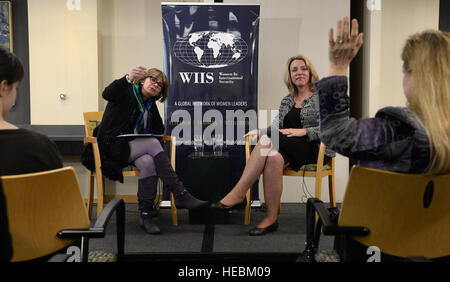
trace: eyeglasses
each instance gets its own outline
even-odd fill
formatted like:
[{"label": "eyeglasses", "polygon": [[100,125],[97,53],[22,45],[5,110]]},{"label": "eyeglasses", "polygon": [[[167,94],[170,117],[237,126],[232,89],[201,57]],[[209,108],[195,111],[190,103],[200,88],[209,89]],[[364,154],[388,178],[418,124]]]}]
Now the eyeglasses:
[{"label": "eyeglasses", "polygon": [[148,77],[152,83],[157,85],[158,86],[162,89],[163,89],[164,85],[164,84],[157,81],[157,79],[151,76],[148,76]]}]

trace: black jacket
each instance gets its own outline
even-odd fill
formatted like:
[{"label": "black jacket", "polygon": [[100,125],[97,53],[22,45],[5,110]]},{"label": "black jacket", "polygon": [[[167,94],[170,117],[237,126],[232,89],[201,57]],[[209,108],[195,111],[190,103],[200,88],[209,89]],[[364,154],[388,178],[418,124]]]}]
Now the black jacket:
[{"label": "black jacket", "polygon": [[[102,162],[102,171],[105,176],[112,180],[117,180],[123,183],[123,178],[121,170],[128,165],[130,150],[128,142],[133,138],[116,138],[116,136],[123,134],[129,134],[133,133],[136,121],[140,113],[136,99],[134,95],[132,85],[127,82],[125,76],[114,81],[104,89],[102,96],[108,103],[105,109],[101,123],[94,132],[94,136],[96,136],[98,141]],[[163,134],[165,129],[154,98],[150,98],[153,99],[149,112],[150,118],[150,132],[156,134]],[[87,147],[82,157],[82,162],[88,169],[93,170],[92,162],[93,158]],[[92,161],[88,159],[92,157]]]},{"label": "black jacket", "polygon": [[63,161],[56,145],[46,136],[30,130],[24,129],[19,129],[15,130],[0,130],[0,175],[10,175],[21,174],[45,171],[63,167]]}]

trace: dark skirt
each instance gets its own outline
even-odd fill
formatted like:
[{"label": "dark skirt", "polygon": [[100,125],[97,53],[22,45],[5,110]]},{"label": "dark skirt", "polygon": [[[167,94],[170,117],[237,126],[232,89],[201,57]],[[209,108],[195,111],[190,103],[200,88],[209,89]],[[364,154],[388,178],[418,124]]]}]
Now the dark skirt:
[{"label": "dark skirt", "polygon": [[[288,137],[280,132],[279,135],[279,153],[283,156],[285,164],[289,163],[289,167],[297,172],[303,165],[310,164],[316,164],[318,155],[320,142],[318,141],[309,141],[307,136],[297,137]],[[328,162],[330,158],[325,155],[324,164]]]},{"label": "dark skirt", "polygon": [[127,166],[129,163],[130,149],[129,142],[133,140],[135,138],[133,137],[128,137],[124,138],[114,138],[111,140],[107,150],[107,153],[108,157],[115,161],[119,163],[122,168]]}]

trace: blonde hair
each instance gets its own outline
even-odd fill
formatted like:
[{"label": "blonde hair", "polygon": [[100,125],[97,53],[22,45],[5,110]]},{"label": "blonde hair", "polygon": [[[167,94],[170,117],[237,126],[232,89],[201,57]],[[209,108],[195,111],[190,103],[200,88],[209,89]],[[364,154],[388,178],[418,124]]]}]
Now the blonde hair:
[{"label": "blonde hair", "polygon": [[314,83],[319,80],[319,77],[314,67],[311,62],[306,56],[302,55],[297,55],[288,59],[286,67],[287,67],[285,73],[284,78],[284,82],[288,89],[290,94],[294,96],[298,96],[298,90],[296,86],[292,83],[290,72],[290,67],[292,62],[296,60],[303,60],[310,73],[310,90],[315,93],[315,87]]},{"label": "blonde hair", "polygon": [[157,98],[155,98],[161,102],[161,103],[165,101],[168,96],[168,85],[169,87],[168,79],[164,72],[156,68],[152,68],[147,70],[147,72],[146,76],[138,78],[134,80],[134,83],[140,85],[140,83],[150,76],[155,78],[156,79],[162,78],[161,79],[164,86],[162,87],[161,92]]},{"label": "blonde hair", "polygon": [[450,172],[450,71],[450,34],[435,30],[427,30],[421,33],[415,34],[409,37],[403,49],[402,56],[404,71],[412,74],[413,86],[412,93],[408,99],[408,105],[425,129],[431,146],[431,156],[430,165],[428,169],[428,174],[444,174]]}]

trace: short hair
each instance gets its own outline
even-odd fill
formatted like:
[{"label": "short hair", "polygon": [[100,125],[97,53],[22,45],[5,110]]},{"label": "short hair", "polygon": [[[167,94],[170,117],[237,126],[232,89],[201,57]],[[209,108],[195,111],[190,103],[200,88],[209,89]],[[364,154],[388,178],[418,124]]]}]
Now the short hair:
[{"label": "short hair", "polygon": [[422,124],[427,134],[431,147],[431,159],[430,166],[428,170],[429,174],[440,174],[450,172],[450,64],[450,34],[448,33],[436,30],[426,30],[426,31],[412,35],[407,40],[404,46],[401,57],[403,61],[403,70],[411,75],[414,84],[412,93],[408,99],[408,106],[416,116],[417,120]]},{"label": "short hair", "polygon": [[291,63],[296,60],[303,60],[310,73],[310,90],[315,93],[315,87],[314,83],[319,80],[319,77],[313,65],[309,59],[306,56],[299,54],[288,59],[286,66],[286,69],[284,77],[284,82],[288,89],[290,94],[294,96],[298,95],[298,91],[297,87],[293,84],[291,80],[290,69]]},{"label": "short hair", "polygon": [[146,76],[135,79],[134,83],[139,84],[143,81],[148,77],[150,76],[156,78],[154,79],[158,79],[161,78],[163,85],[161,92],[157,97],[156,100],[158,100],[162,103],[163,102],[167,99],[168,95],[168,88],[169,84],[168,79],[164,72],[156,68],[152,68],[147,70],[147,74]]},{"label": "short hair", "polygon": [[24,76],[24,68],[20,60],[16,55],[12,53],[7,49],[3,47],[0,47],[0,82],[6,80],[9,85],[22,80]]}]

